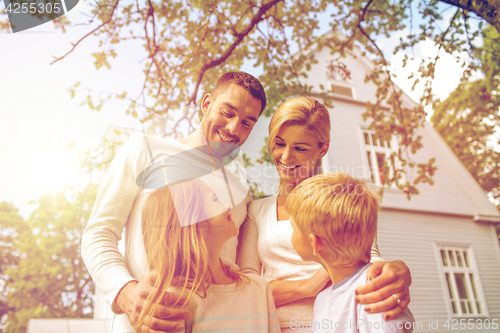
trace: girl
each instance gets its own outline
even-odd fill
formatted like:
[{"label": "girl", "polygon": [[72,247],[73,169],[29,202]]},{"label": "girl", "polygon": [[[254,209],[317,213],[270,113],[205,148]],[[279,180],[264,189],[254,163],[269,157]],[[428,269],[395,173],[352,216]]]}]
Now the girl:
[{"label": "girl", "polygon": [[191,314],[191,319],[185,323],[186,332],[209,329],[215,331],[280,332],[275,308],[269,286],[265,280],[257,276],[247,276],[234,271],[219,258],[222,246],[231,238],[238,234],[238,230],[229,212],[229,206],[222,204],[212,190],[200,180],[189,180],[154,191],[147,199],[142,212],[142,223],[143,237],[149,268],[157,273],[153,291],[147,299],[140,316],[136,329],[140,332],[143,324],[148,324],[149,314],[153,312],[163,297],[177,297],[177,306],[187,308]]}]

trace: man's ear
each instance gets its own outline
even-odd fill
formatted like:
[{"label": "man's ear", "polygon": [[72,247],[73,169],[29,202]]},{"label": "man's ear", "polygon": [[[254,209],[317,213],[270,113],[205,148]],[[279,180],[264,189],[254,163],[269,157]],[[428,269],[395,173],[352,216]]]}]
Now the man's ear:
[{"label": "man's ear", "polygon": [[315,235],[311,233],[310,235],[309,233],[309,237],[311,241],[311,245],[313,250],[313,254],[316,256],[318,256],[322,248],[322,242],[320,238]]},{"label": "man's ear", "polygon": [[212,94],[208,93],[203,97],[201,105],[202,111],[203,114],[206,115],[209,106],[211,102],[211,95]]}]

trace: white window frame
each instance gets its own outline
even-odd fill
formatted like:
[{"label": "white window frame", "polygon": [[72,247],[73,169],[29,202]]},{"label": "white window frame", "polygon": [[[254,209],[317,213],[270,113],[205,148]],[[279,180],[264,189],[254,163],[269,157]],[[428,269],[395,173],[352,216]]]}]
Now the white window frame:
[{"label": "white window frame", "polygon": [[351,96],[346,95],[334,92],[335,95],[337,95],[349,98],[356,99],[356,95],[355,93],[354,86],[351,84],[336,80],[330,79],[330,89],[332,89],[332,91],[335,91],[335,86],[338,86],[343,88],[347,88],[351,90]]},{"label": "white window frame", "polygon": [[[481,282],[480,275],[477,266],[473,249],[471,246],[444,245],[434,244],[436,259],[446,306],[450,318],[489,318],[489,313]],[[457,279],[454,274],[459,274],[464,276],[464,282],[465,292],[467,297],[461,299],[457,284]]]},{"label": "white window frame", "polygon": [[[360,128],[361,136],[361,143],[363,147],[363,159],[368,167],[369,173],[368,178],[376,185],[382,187],[381,176],[377,159],[377,153],[385,155],[385,160],[390,166],[390,157],[392,153],[397,152],[398,143],[396,138],[393,136],[390,142],[386,142],[382,145],[380,139],[375,139],[375,132],[362,127]],[[405,178],[403,174],[398,183],[405,183]],[[389,177],[393,178],[393,170],[390,169]],[[394,183],[389,187],[397,189],[397,184]],[[400,168],[399,161],[396,161],[396,169]],[[369,136],[367,145],[365,135]],[[369,151],[370,156],[367,155]]]},{"label": "white window frame", "polygon": [[[343,88],[347,88],[351,90],[351,95],[353,96],[349,96],[342,94],[336,93],[334,92],[335,95],[341,96],[349,98],[356,99],[356,95],[354,87],[352,80],[352,78],[347,78],[344,80],[339,79],[339,78],[334,75],[331,75],[330,70],[331,69],[327,68],[327,80],[330,86],[330,90],[335,91],[334,86],[338,86]],[[331,66],[333,62],[329,62],[329,66]],[[345,66],[345,64],[339,62],[339,64],[341,64]]]}]

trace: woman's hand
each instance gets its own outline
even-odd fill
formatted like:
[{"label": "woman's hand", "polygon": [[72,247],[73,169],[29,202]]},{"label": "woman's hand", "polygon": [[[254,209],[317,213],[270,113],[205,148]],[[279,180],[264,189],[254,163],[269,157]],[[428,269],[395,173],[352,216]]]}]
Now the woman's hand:
[{"label": "woman's hand", "polygon": [[[133,326],[137,325],[142,308],[148,296],[154,289],[154,280],[156,277],[156,271],[152,271],[149,275],[139,282],[133,281],[125,285],[117,296],[116,303],[127,316],[130,322]],[[143,325],[139,331],[143,333],[149,333],[183,331],[185,326],[181,319],[188,320],[191,315],[187,310],[183,310],[170,306],[179,298],[176,294],[173,298],[171,294],[167,294],[156,309],[154,313],[149,315],[154,317],[150,322],[150,327]],[[184,303],[184,298],[182,298],[180,303]]]},{"label": "woman's hand", "polygon": [[377,262],[372,264],[367,271],[367,283],[356,289],[356,301],[362,304],[367,304],[365,310],[370,313],[384,312],[384,320],[390,320],[395,318],[403,312],[410,302],[410,298],[409,287],[411,283],[411,275],[408,267],[401,261],[393,261],[391,262]]},{"label": "woman's hand", "polygon": [[271,288],[276,307],[304,298],[315,297],[326,285],[330,280],[329,275],[325,269],[321,267],[314,275],[307,279],[303,280],[274,280],[269,283]]}]

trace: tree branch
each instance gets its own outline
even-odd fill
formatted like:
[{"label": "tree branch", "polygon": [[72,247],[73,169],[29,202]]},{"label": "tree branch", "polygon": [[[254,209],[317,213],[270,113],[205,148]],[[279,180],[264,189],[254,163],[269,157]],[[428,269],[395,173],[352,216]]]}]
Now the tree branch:
[{"label": "tree branch", "polygon": [[498,11],[500,7],[500,1],[496,0],[478,0],[474,1],[468,0],[441,0],[441,1],[455,6],[463,9],[469,11],[473,12],[484,19],[494,27],[500,32],[500,15],[498,15]]},{"label": "tree branch", "polygon": [[63,59],[68,55],[73,52],[80,43],[85,39],[106,25],[110,22],[113,16],[118,4],[120,0],[116,0],[115,4],[113,5],[112,10],[110,14],[108,19],[97,27],[81,38],[75,43],[72,43],[73,46],[71,50],[69,51],[64,55],[58,58],[56,57],[53,58],[57,58],[52,62],[50,63],[51,65]]},{"label": "tree branch", "polygon": [[[363,21],[367,11],[373,0],[370,0],[366,5],[363,10],[362,14],[359,16],[358,21],[356,25],[356,27],[361,28],[361,22]],[[349,39],[343,43],[342,44],[339,48],[339,50],[343,50],[345,46],[346,46],[353,41],[352,40],[355,38],[355,31],[353,31],[353,32]],[[370,41],[372,40],[368,37],[368,38]]]},{"label": "tree branch", "polygon": [[238,34],[236,39],[233,43],[219,58],[212,61],[204,65],[201,69],[192,95],[187,104],[188,105],[195,102],[197,93],[205,72],[209,69],[214,67],[222,63],[231,55],[234,50],[253,29],[257,24],[263,20],[263,14],[264,14],[278,3],[284,0],[273,0],[268,3],[262,6],[249,24],[245,30]]}]

